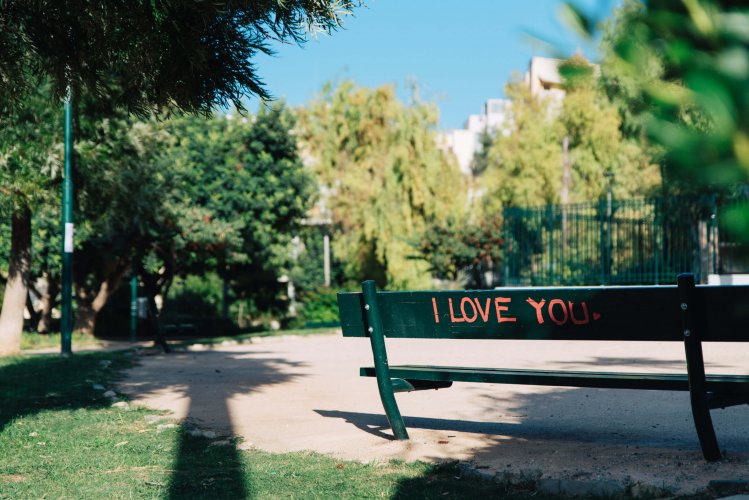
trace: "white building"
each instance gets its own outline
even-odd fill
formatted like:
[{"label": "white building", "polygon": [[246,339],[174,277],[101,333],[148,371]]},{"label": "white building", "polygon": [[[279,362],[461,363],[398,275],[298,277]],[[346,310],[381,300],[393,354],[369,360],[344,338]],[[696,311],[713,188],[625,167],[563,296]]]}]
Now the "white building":
[{"label": "white building", "polygon": [[471,163],[475,153],[479,150],[481,134],[485,132],[496,132],[507,133],[503,128],[507,122],[507,111],[511,101],[504,99],[494,98],[486,100],[482,114],[469,115],[463,129],[456,129],[441,133],[438,138],[438,145],[445,151],[452,152],[456,158],[462,173],[468,176],[471,172]]},{"label": "white building", "polygon": [[563,60],[559,59],[540,57],[533,57],[530,62],[528,71],[525,75],[525,81],[529,85],[532,95],[547,97],[561,101],[565,95],[562,78],[559,72],[559,67]]}]

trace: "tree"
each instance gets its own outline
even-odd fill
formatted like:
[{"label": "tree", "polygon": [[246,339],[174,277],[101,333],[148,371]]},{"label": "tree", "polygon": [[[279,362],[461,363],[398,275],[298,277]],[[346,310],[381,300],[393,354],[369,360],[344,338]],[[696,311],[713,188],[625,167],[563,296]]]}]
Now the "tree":
[{"label": "tree", "polygon": [[[305,213],[311,194],[311,181],[301,165],[293,135],[294,117],[282,106],[264,107],[256,116],[218,117],[211,119],[188,117],[165,120],[139,120],[121,111],[97,108],[102,105],[97,100],[83,100],[84,118],[79,120],[78,171],[80,175],[76,209],[82,220],[78,230],[74,276],[77,305],[75,330],[93,333],[97,315],[129,272],[138,273],[155,312],[155,295],[167,295],[174,275],[216,273],[232,281],[239,296],[266,306],[274,303],[279,290],[278,277],[288,260],[287,245],[296,223]],[[59,278],[55,268],[57,249],[38,240],[34,273],[47,279],[46,293],[38,292],[46,305],[53,302]],[[59,223],[46,217],[47,211],[38,211],[37,232],[53,232]]]},{"label": "tree", "polygon": [[503,248],[501,218],[495,217],[473,222],[450,217],[445,221],[437,221],[424,233],[417,246],[420,252],[428,263],[433,276],[441,280],[447,280],[451,286],[473,289],[489,288],[499,285],[496,274],[500,267]]},{"label": "tree", "polygon": [[[509,135],[498,134],[488,153],[488,166],[483,181],[489,192],[485,202],[487,212],[497,211],[502,207],[582,202],[596,200],[607,191],[607,176],[614,175],[613,193],[616,197],[623,198],[648,194],[660,185],[660,173],[649,149],[642,147],[638,140],[625,137],[621,131],[621,119],[617,109],[600,89],[593,66],[582,57],[576,56],[563,62],[560,67],[565,95],[561,102],[549,97],[533,95],[525,83],[517,78],[507,86],[506,93],[511,102],[509,117]],[[565,168],[569,168],[569,178],[565,181]]]},{"label": "tree", "polygon": [[105,97],[113,78],[121,90],[116,100],[126,108],[142,114],[161,106],[177,107],[182,110],[209,114],[215,106],[231,104],[241,107],[243,98],[248,95],[267,96],[252,60],[258,52],[270,53],[268,40],[303,42],[309,32],[316,30],[330,31],[340,26],[341,17],[358,4],[358,0],[273,0],[262,2],[251,0],[225,0],[178,2],[158,2],[146,0],[119,0],[104,2],[96,0],[47,0],[32,2],[21,0],[5,0],[0,7],[0,71],[3,76],[2,89],[18,95],[36,83],[28,74],[40,78],[50,76],[53,94],[63,97],[69,88],[84,89],[96,97]]},{"label": "tree", "polygon": [[0,99],[0,212],[11,219],[10,247],[8,258],[8,274],[0,317],[0,355],[17,352],[20,348],[20,338],[23,327],[23,311],[26,305],[31,275],[32,215],[33,209],[55,198],[51,193],[59,174],[60,156],[59,142],[61,134],[56,129],[56,116],[49,104],[50,85],[45,82],[32,91],[22,103],[10,103],[6,93]]},{"label": "tree", "polygon": [[635,140],[644,145],[648,145],[644,128],[643,115],[647,108],[647,102],[642,98],[641,87],[644,82],[656,82],[663,74],[663,63],[655,52],[650,51],[640,60],[635,72],[616,54],[616,49],[625,39],[634,40],[630,31],[633,20],[642,15],[644,4],[639,0],[625,0],[620,7],[615,10],[613,15],[602,23],[599,50],[601,54],[601,74],[598,82],[601,89],[610,101],[618,110],[621,121],[620,131],[625,138]]},{"label": "tree", "polygon": [[[21,0],[7,0],[0,3],[0,88],[3,98],[2,109],[27,109],[25,102],[43,83],[57,99],[68,94],[88,94],[144,116],[162,107],[207,114],[217,105],[233,104],[241,108],[243,97],[253,94],[267,96],[251,60],[259,52],[269,52],[268,39],[302,42],[310,28],[330,31],[340,26],[340,17],[359,2],[352,0],[275,0],[259,3],[253,0],[196,2],[111,1],[77,0],[28,2]],[[26,287],[30,257],[30,212],[28,203],[16,201],[13,213],[13,230],[9,277],[0,325],[0,352],[14,352],[19,350],[23,308],[19,298]],[[4,165],[16,164],[21,156],[27,164],[31,155],[11,152],[10,146],[4,146],[2,153]],[[3,111],[3,129],[7,126],[15,111]],[[42,161],[34,167],[39,172],[46,163]]]},{"label": "tree", "polygon": [[138,257],[158,249],[167,251],[175,232],[172,214],[166,204],[166,198],[173,184],[173,173],[165,167],[164,152],[171,138],[160,123],[152,120],[140,121],[121,111],[93,109],[99,104],[94,100],[84,102],[86,111],[79,123],[78,162],[77,169],[79,173],[77,207],[81,220],[73,270],[77,306],[75,329],[89,334],[93,333],[96,316],[119,286],[124,276],[131,271]]},{"label": "tree", "polygon": [[[677,190],[694,192],[724,190],[749,180],[749,99],[746,92],[748,80],[749,40],[745,28],[749,22],[745,2],[729,2],[725,0],[707,0],[678,2],[671,0],[656,0],[647,2],[620,19],[612,45],[612,52],[617,62],[633,81],[628,99],[639,112],[639,118],[649,139],[662,148],[665,180],[669,187],[675,186]],[[749,209],[742,208],[731,212],[726,223],[737,235],[749,240]],[[586,36],[591,36],[597,27],[594,19],[570,5],[570,17]],[[654,61],[658,64],[658,71],[654,74],[641,70]]]},{"label": "tree", "polygon": [[636,139],[629,139],[622,134],[621,119],[619,112],[604,93],[590,63],[580,56],[574,56],[559,66],[566,92],[558,119],[568,140],[572,174],[570,202],[595,200],[602,196],[607,188],[606,175],[613,175],[612,193],[618,198],[628,198],[650,194],[660,186],[660,169],[653,161],[651,151]]},{"label": "tree", "polygon": [[327,85],[321,96],[300,112],[300,136],[311,165],[327,195],[324,201],[332,212],[334,252],[346,267],[344,271],[348,279],[357,280],[368,278],[393,288],[430,286],[427,262],[413,258],[416,254],[411,242],[418,239],[431,221],[445,219],[452,214],[461,215],[465,208],[465,183],[456,163],[442,153],[436,145],[437,108],[416,99],[408,106],[398,101],[393,86],[384,86],[374,89],[358,87],[348,80],[335,87]]},{"label": "tree", "polygon": [[[212,119],[182,118],[167,125],[175,141],[168,154],[169,160],[174,164],[177,188],[172,191],[170,204],[180,216],[180,227],[187,229],[179,232],[176,248],[179,258],[181,273],[201,274],[214,271],[232,286],[240,298],[268,307],[274,306],[279,290],[278,277],[290,266],[288,244],[298,223],[305,214],[313,195],[313,184],[300,159],[294,133],[295,119],[289,110],[280,105],[263,105],[256,115],[233,114]],[[221,229],[214,239],[204,239],[204,246],[190,243],[201,230],[187,225],[196,223],[200,226],[219,225]],[[202,217],[197,218],[189,212],[195,209],[202,210]]]},{"label": "tree", "polygon": [[495,213],[505,206],[532,205],[558,202],[561,185],[562,150],[561,145],[564,132],[560,124],[550,109],[552,104],[549,99],[532,95],[529,88],[523,81],[516,77],[505,89],[505,94],[511,101],[508,115],[509,131],[507,135],[497,134],[488,154],[488,165],[481,182],[488,191],[484,199],[486,213]]},{"label": "tree", "polygon": [[30,330],[35,330],[40,333],[48,333],[54,330],[52,312],[57,302],[61,286],[61,256],[60,252],[62,236],[60,232],[59,207],[60,190],[54,190],[51,194],[51,202],[35,207],[32,219],[33,236],[32,243],[32,263],[31,274],[32,278],[29,293],[34,295],[38,302],[38,312],[34,312],[33,304],[26,303],[31,317]]}]

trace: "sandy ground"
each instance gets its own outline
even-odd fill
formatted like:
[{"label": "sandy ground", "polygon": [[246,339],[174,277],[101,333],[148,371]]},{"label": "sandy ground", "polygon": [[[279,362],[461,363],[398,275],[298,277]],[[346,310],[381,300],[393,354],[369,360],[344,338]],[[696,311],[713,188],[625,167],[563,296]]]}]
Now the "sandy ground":
[{"label": "sandy ground", "polygon": [[[448,389],[396,395],[412,439],[404,442],[393,440],[378,397],[374,379],[358,377],[358,367],[372,364],[368,340],[326,335],[232,346],[219,346],[209,350],[141,357],[139,366],[129,371],[119,388],[138,404],[174,412],[177,418],[189,417],[205,428],[244,437],[241,448],[256,448],[276,452],[311,450],[343,458],[364,461],[398,459],[431,461],[448,459],[469,460],[483,471],[537,474],[547,478],[620,481],[670,487],[681,494],[704,488],[710,480],[749,480],[749,406],[741,406],[711,412],[725,459],[718,463],[706,463],[702,458],[692,420],[687,393],[543,387],[463,383]],[[671,372],[684,370],[683,347],[677,343],[535,342],[511,341],[428,341],[388,340],[389,363],[440,364],[464,366],[556,368]],[[709,373],[749,374],[749,345],[706,344],[705,357]]]}]

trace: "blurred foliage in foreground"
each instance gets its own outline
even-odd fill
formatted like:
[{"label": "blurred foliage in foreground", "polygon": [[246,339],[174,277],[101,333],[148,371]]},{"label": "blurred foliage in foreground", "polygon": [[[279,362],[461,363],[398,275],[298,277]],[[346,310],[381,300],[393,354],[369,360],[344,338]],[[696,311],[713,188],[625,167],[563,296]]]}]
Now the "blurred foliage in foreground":
[{"label": "blurred foliage in foreground", "polygon": [[[650,140],[662,147],[665,178],[669,189],[684,192],[719,191],[749,181],[749,2],[717,0],[652,0],[644,4],[628,0],[621,10],[609,45],[623,80],[630,82],[625,91],[630,110],[638,115],[638,120]],[[724,224],[745,241],[749,241],[749,210],[741,207],[726,215]],[[597,22],[569,3],[566,7],[567,17],[582,35],[590,37],[599,29]]]}]

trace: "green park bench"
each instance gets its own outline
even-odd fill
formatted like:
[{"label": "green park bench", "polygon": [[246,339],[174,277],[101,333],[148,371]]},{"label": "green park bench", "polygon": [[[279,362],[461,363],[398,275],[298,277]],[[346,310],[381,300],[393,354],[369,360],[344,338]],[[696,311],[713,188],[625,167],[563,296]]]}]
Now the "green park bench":
[{"label": "green park bench", "polygon": [[[373,281],[364,281],[362,293],[338,293],[338,302],[344,337],[370,337],[375,367],[361,367],[361,376],[376,377],[381,399],[394,436],[401,441],[409,438],[393,393],[450,387],[453,382],[473,382],[595,388],[688,391],[696,430],[704,456],[709,462],[722,458],[709,410],[749,403],[749,375],[705,375],[701,342],[749,342],[749,286],[695,286],[693,275],[679,275],[677,286],[533,288],[511,288],[475,291],[424,291],[378,292]],[[493,339],[592,341],[684,341],[687,373],[634,373],[406,365],[389,367],[384,337],[430,339]]]}]

